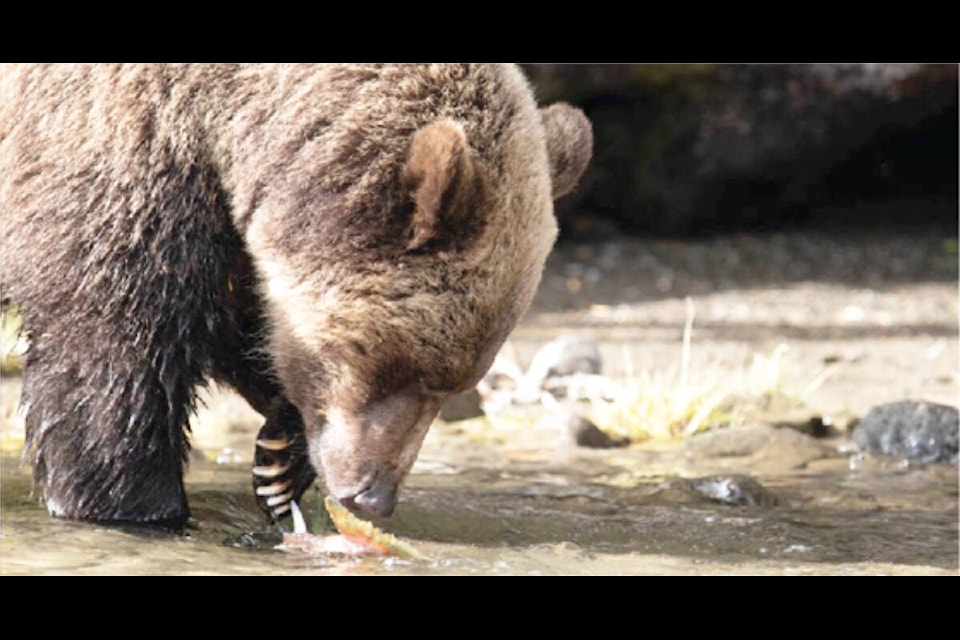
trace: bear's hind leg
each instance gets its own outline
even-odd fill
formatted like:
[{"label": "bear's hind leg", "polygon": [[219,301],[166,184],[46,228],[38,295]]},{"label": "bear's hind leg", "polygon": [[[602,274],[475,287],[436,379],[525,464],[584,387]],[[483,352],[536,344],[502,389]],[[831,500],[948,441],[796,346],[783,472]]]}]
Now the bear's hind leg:
[{"label": "bear's hind leg", "polygon": [[27,441],[24,457],[32,456],[34,477],[51,515],[97,521],[122,521],[181,526],[189,516],[182,478],[188,447],[184,428],[193,405],[193,387],[200,377],[182,369],[174,353],[146,354],[102,330],[85,331],[64,321],[33,331],[32,343],[27,355],[21,403],[25,410]]}]

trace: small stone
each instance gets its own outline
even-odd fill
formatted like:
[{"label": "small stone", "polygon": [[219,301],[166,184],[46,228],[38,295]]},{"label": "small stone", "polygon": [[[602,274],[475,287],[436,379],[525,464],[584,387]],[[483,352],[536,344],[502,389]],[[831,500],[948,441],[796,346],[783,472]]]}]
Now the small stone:
[{"label": "small stone", "polygon": [[925,463],[934,462],[956,463],[958,459],[958,433],[960,429],[960,417],[956,408],[931,402],[907,400],[874,406],[859,423],[853,435],[854,441],[861,450],[874,455],[892,456]]},{"label": "small stone", "polygon": [[798,422],[778,422],[774,426],[778,428],[786,428],[794,430],[814,438],[830,438],[838,436],[842,433],[833,425],[829,418],[825,418],[821,416],[814,416],[807,420]]},{"label": "small stone", "polygon": [[485,416],[481,403],[481,395],[475,388],[471,390],[449,397],[440,409],[439,417],[446,422],[452,422]]},{"label": "small stone", "polygon": [[776,497],[752,477],[740,475],[732,475],[728,476],[713,476],[691,479],[687,481],[689,488],[696,493],[712,500],[726,504],[740,506],[756,506],[767,507],[774,506],[777,502]]},{"label": "small stone", "polygon": [[614,437],[601,430],[589,420],[572,412],[563,411],[546,416],[537,423],[537,429],[554,431],[561,435],[562,439],[578,446],[589,448],[612,448],[623,447],[629,444],[629,438],[623,437]]},{"label": "small stone", "polygon": [[595,424],[584,418],[579,416],[572,416],[568,422],[567,427],[575,443],[579,446],[590,448],[614,448],[626,446],[629,442],[629,438],[623,437],[615,438],[599,429]]},{"label": "small stone", "polygon": [[524,376],[523,372],[512,357],[513,349],[509,342],[497,355],[478,387],[486,387],[480,391],[483,396],[489,390],[515,386],[520,383]]}]

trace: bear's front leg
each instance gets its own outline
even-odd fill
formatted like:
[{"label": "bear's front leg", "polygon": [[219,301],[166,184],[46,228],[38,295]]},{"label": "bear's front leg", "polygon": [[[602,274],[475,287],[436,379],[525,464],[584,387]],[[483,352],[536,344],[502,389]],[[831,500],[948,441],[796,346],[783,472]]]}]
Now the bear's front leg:
[{"label": "bear's front leg", "polygon": [[306,439],[301,415],[298,410],[283,397],[278,397],[272,401],[266,416],[266,420],[257,437],[253,473],[253,485],[258,506],[273,519],[277,520],[290,515],[290,502],[299,499],[317,476],[309,461]]}]

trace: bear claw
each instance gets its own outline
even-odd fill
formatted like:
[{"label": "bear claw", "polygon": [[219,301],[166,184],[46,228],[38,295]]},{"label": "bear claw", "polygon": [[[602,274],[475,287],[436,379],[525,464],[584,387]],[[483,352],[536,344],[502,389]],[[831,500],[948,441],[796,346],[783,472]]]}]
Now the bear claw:
[{"label": "bear claw", "polygon": [[292,482],[292,480],[287,480],[284,482],[276,483],[264,486],[256,487],[255,494],[259,496],[274,496],[287,490]]},{"label": "bear claw", "polygon": [[277,464],[266,466],[257,466],[253,467],[252,472],[254,475],[265,478],[273,478],[283,474],[290,469],[290,464],[281,465]]},{"label": "bear claw", "polygon": [[290,442],[285,438],[281,440],[259,439],[256,442],[258,447],[272,451],[280,451],[285,449],[290,446]]},{"label": "bear claw", "polygon": [[289,503],[293,497],[293,491],[278,495],[267,498],[266,503],[269,507],[274,507],[278,505],[285,504]]}]

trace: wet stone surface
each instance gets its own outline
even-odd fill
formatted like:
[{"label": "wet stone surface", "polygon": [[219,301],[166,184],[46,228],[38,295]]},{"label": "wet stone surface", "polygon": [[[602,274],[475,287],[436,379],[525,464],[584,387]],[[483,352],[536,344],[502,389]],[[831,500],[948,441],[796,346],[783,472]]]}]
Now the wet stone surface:
[{"label": "wet stone surface", "polygon": [[702,434],[686,441],[685,450],[691,461],[696,461],[700,464],[737,465],[757,471],[784,471],[804,468],[812,461],[837,455],[836,448],[821,442],[809,436],[790,429],[780,429],[766,425],[754,425],[737,428],[719,430]]},{"label": "wet stone surface", "polygon": [[748,476],[714,476],[692,479],[687,481],[687,485],[696,493],[724,504],[743,506],[754,506],[773,507],[777,502],[777,498],[758,481]]}]

